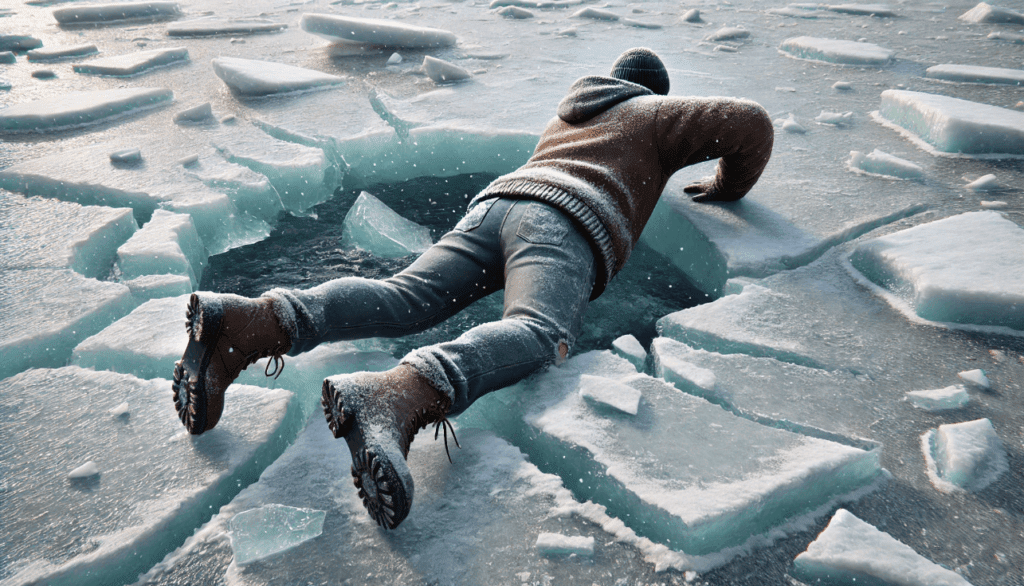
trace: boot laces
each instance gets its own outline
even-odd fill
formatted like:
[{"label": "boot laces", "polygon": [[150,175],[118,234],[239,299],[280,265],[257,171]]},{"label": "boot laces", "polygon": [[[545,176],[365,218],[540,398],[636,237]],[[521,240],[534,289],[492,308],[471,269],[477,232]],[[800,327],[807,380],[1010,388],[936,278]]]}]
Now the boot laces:
[{"label": "boot laces", "polygon": [[448,432],[450,429],[456,446],[461,449],[461,446],[458,441],[455,433],[455,429],[452,423],[445,417],[443,417],[435,423],[435,442],[438,437],[438,435],[442,428],[444,429],[444,437],[446,453],[450,463],[453,463],[449,451],[447,439]]},{"label": "boot laces", "polygon": [[[280,345],[268,350],[254,353],[248,359],[243,369],[250,365],[254,364],[261,358],[269,357],[270,359],[265,368],[265,375],[268,377],[274,377],[275,381],[279,377],[285,365],[284,354],[286,350]],[[270,369],[273,365],[273,370]]]},{"label": "boot laces", "polygon": [[[461,449],[461,446],[458,441],[453,424],[447,418],[443,413],[443,411],[435,412],[428,408],[422,408],[415,411],[414,416],[408,423],[404,437],[404,451],[407,453],[413,437],[418,430],[425,428],[432,423],[435,425],[435,442],[437,439],[443,427],[446,455],[452,464],[447,438],[449,429],[450,430],[456,446]],[[434,406],[440,408],[440,403]]]}]

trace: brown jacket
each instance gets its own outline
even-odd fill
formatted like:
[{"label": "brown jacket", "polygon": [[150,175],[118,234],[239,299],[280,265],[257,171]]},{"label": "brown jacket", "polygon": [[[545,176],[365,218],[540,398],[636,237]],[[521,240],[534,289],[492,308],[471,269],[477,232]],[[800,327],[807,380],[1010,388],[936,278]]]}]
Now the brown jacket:
[{"label": "brown jacket", "polygon": [[589,76],[576,81],[559,106],[558,115],[547,126],[531,158],[519,169],[496,179],[470,203],[501,197],[536,199],[555,206],[574,218],[589,238],[597,256],[598,276],[592,298],[597,297],[627,260],[671,175],[681,168],[712,159],[720,159],[712,187],[720,200],[739,200],[753,187],[769,160],[775,132],[766,111],[755,102],[732,98],[658,96],[643,86],[609,77]]}]

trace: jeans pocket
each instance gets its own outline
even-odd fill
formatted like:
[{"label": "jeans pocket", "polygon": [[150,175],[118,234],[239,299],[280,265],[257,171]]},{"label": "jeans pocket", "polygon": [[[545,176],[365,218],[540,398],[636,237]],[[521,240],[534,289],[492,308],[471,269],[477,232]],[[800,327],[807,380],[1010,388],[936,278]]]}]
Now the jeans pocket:
[{"label": "jeans pocket", "polygon": [[548,205],[537,202],[530,202],[521,219],[517,231],[517,236],[533,244],[560,245],[571,228],[569,219],[556,209]]},{"label": "jeans pocket", "polygon": [[489,210],[498,199],[492,198],[479,203],[473,206],[461,220],[455,225],[455,230],[464,232],[468,232],[473,230],[481,225]]}]

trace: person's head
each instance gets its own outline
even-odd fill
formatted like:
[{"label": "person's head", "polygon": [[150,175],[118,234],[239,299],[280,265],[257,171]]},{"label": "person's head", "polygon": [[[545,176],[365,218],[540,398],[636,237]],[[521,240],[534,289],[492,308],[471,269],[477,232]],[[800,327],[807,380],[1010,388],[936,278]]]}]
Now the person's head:
[{"label": "person's head", "polygon": [[618,79],[638,84],[646,87],[658,95],[667,95],[669,88],[669,79],[667,70],[659,57],[652,50],[645,48],[632,48],[622,53],[612,66],[611,76]]}]

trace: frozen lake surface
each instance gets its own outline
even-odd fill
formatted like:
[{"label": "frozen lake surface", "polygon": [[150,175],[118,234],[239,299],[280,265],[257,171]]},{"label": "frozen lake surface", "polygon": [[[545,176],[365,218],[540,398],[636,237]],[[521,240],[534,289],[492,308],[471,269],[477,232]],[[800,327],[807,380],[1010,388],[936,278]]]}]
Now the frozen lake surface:
[{"label": "frozen lake surface", "polygon": [[[1024,547],[1024,20],[1019,3],[901,1],[836,5],[758,1],[302,0],[100,2],[9,0],[0,15],[0,586],[31,584],[678,584],[794,586],[831,583],[1023,585]],[[384,532],[365,514],[351,485],[348,454],[317,415],[321,379],[335,373],[388,369],[406,352],[501,316],[500,292],[440,326],[404,339],[331,344],[290,359],[280,379],[267,379],[259,362],[229,392],[223,428],[191,440],[176,421],[167,379],[186,342],[183,312],[190,292],[201,289],[252,295],[277,286],[305,288],[342,276],[388,277],[454,226],[477,190],[526,161],[566,89],[580,76],[605,74],[622,50],[650,47],[667,63],[674,96],[739,96],[761,102],[777,125],[774,154],[758,185],[740,203],[694,205],[681,187],[714,171],[710,163],[684,169],[672,179],[626,268],[591,307],[574,358],[480,401],[455,421],[462,447],[449,459],[425,431],[409,453],[417,494],[410,516],[396,531]]]}]

